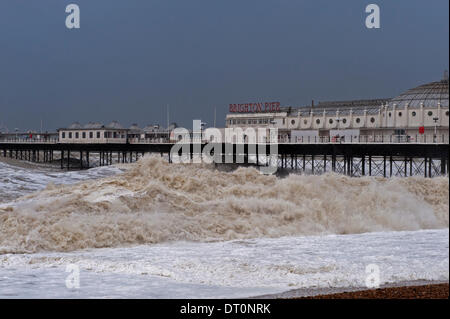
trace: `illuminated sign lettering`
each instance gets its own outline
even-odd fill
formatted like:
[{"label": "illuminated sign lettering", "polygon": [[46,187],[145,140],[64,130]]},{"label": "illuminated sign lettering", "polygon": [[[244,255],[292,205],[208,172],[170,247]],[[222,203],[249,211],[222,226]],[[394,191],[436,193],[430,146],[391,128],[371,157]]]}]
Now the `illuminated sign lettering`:
[{"label": "illuminated sign lettering", "polygon": [[233,104],[229,104],[229,112],[232,113],[249,113],[270,112],[276,112],[280,111],[280,102],[264,102],[262,103],[255,103]]}]

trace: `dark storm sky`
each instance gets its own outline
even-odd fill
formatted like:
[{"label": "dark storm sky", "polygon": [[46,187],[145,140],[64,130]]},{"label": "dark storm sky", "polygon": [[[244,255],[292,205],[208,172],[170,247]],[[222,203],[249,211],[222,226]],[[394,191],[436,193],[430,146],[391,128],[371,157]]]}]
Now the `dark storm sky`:
[{"label": "dark storm sky", "polygon": [[[301,106],[316,101],[386,97],[393,97],[407,89],[427,82],[441,79],[444,69],[448,69],[449,49],[449,0],[366,0],[304,0],[39,0],[0,0],[0,121],[11,129],[39,129],[42,118],[46,131],[65,126],[76,120],[82,123],[92,120],[106,123],[115,119],[126,125],[136,122],[141,125],[166,122],[166,105],[170,104],[171,121],[190,128],[194,117],[211,124],[216,106],[218,126],[223,126],[229,103],[279,101],[284,105]],[[71,3],[79,4],[81,11],[81,30],[70,30],[65,27],[65,6]],[[381,30],[365,29],[365,5],[377,3],[381,9]]]}]

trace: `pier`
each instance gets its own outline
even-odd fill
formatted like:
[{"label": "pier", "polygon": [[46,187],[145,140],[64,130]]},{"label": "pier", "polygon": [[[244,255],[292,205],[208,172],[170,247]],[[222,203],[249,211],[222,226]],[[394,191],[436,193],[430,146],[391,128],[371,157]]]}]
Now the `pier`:
[{"label": "pier", "polygon": [[[419,143],[363,142],[358,141],[349,143],[335,143],[331,142],[311,143],[278,143],[277,165],[280,169],[311,174],[322,174],[328,172],[333,172],[355,177],[362,176],[402,177],[415,176],[433,177],[438,176],[447,176],[449,169],[449,143]],[[175,143],[82,143],[58,143],[57,140],[15,141],[2,140],[0,144],[0,156],[7,157],[18,160],[40,163],[58,163],[61,169],[86,169],[91,167],[134,162],[146,154],[159,154],[167,157],[171,163],[171,149]],[[226,156],[231,157],[233,163],[240,163],[244,165],[264,165],[270,150],[268,144],[235,144],[217,143],[213,145],[216,153],[214,157],[223,163]],[[191,158],[196,155],[199,149],[203,150],[207,143],[191,143],[185,146]]]}]

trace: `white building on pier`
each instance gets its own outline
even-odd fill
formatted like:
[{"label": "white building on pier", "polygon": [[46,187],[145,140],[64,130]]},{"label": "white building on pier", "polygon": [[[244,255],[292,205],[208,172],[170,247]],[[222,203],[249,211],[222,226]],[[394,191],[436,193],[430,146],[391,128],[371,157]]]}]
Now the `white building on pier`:
[{"label": "white building on pier", "polygon": [[443,80],[422,85],[407,91],[392,99],[382,99],[324,102],[306,107],[286,107],[268,108],[260,107],[264,103],[230,104],[230,112],[226,118],[226,127],[259,128],[278,128],[279,142],[300,142],[306,140],[320,140],[326,139],[331,140],[342,137],[375,141],[379,137],[399,137],[413,141],[427,135],[436,136],[443,141],[448,141],[449,131],[449,81],[447,75]]}]

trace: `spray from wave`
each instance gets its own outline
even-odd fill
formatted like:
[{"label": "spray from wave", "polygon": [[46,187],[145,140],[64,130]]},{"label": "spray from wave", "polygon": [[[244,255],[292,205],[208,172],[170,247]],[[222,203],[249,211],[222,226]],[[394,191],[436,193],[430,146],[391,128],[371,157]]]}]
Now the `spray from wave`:
[{"label": "spray from wave", "polygon": [[415,177],[386,179],[370,177],[354,178],[333,174],[319,176],[291,175],[283,179],[261,175],[255,168],[242,168],[230,173],[214,170],[204,165],[170,165],[161,158],[149,156],[130,166],[128,170],[116,176],[82,182],[72,185],[57,185],[49,184],[45,190],[23,197],[12,203],[0,205],[0,253],[15,253],[45,251],[69,251],[87,248],[109,247],[180,240],[203,241],[299,235],[344,234],[394,230],[411,230],[445,228],[449,226],[449,180],[443,177],[428,179]]}]

